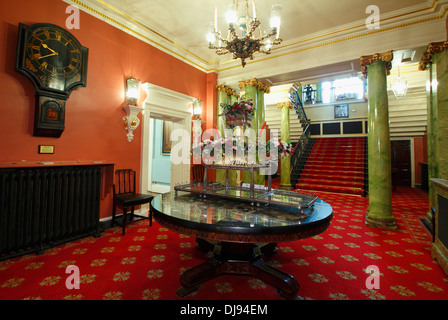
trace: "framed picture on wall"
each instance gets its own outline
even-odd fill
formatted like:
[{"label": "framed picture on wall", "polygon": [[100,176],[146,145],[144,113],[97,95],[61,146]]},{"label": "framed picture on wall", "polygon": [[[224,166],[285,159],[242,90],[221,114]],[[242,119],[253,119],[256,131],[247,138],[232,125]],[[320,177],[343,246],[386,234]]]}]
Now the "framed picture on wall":
[{"label": "framed picture on wall", "polygon": [[349,116],[349,105],[347,104],[343,105],[335,105],[334,108],[334,118],[348,118]]},{"label": "framed picture on wall", "polygon": [[173,122],[167,121],[163,121],[162,132],[162,154],[165,155],[169,155],[171,151],[171,139],[170,139],[173,128]]}]

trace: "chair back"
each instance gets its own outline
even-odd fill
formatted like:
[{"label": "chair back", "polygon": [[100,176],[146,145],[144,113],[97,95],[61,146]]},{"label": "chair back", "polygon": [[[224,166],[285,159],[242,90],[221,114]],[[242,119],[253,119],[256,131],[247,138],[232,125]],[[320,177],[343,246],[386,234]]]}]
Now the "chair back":
[{"label": "chair back", "polygon": [[114,195],[127,194],[135,194],[135,184],[136,186],[135,177],[136,173],[134,170],[130,169],[122,169],[120,170],[116,170],[115,174],[116,176],[115,184],[113,186]]},{"label": "chair back", "polygon": [[204,166],[200,164],[196,164],[198,165],[193,165],[192,170],[193,177],[193,181],[196,183],[197,182],[203,182],[204,174]]}]

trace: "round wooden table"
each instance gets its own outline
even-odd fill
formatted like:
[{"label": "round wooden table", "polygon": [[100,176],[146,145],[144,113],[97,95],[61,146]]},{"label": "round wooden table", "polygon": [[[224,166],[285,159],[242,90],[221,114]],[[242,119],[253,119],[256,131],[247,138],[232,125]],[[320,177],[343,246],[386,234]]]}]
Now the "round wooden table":
[{"label": "round wooden table", "polygon": [[329,204],[319,199],[302,214],[296,209],[271,205],[260,207],[250,205],[249,203],[209,196],[205,198],[185,192],[171,192],[156,197],[151,202],[154,218],[160,225],[176,232],[196,237],[199,248],[205,251],[213,250],[214,258],[188,270],[183,273],[180,280],[181,288],[176,291],[179,296],[185,296],[198,289],[200,284],[223,274],[237,274],[252,275],[277,288],[278,293],[286,299],[298,299],[299,283],[290,275],[265,263],[262,256],[275,253],[277,243],[282,242],[299,240],[317,235],[327,230],[333,217],[332,208]]}]

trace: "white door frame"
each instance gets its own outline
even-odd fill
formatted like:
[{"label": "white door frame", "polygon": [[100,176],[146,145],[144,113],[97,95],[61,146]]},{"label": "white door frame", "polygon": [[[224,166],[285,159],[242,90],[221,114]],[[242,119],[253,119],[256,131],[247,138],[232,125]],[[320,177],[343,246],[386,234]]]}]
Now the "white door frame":
[{"label": "white door frame", "polygon": [[[191,138],[191,113],[189,110],[190,106],[196,99],[192,97],[158,86],[145,82],[142,86],[143,90],[147,93],[147,97],[143,103],[143,110],[141,163],[140,192],[147,192],[148,188],[152,183],[148,177],[150,176],[152,164],[152,159],[149,155],[151,151],[150,148],[152,145],[151,139],[153,139],[150,128],[151,118],[172,121],[174,122],[174,129],[179,128],[185,130],[186,134]],[[171,183],[170,190],[173,190],[175,185],[187,183],[190,181],[190,162],[186,163],[185,161],[180,164],[176,165],[171,162]],[[188,150],[190,147],[191,139],[183,139],[183,143],[188,143]]]}]

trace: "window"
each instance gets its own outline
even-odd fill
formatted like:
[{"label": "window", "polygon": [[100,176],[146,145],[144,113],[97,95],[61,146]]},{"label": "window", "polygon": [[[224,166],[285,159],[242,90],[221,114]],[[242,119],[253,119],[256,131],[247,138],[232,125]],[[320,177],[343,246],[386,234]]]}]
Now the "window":
[{"label": "window", "polygon": [[364,82],[358,77],[351,77],[349,78],[339,79],[331,82],[329,81],[322,83],[322,103],[331,103],[337,101],[356,100],[360,100],[364,98]]}]

